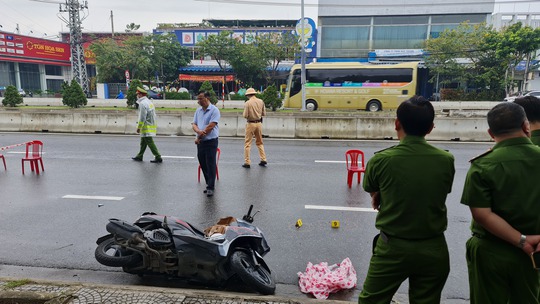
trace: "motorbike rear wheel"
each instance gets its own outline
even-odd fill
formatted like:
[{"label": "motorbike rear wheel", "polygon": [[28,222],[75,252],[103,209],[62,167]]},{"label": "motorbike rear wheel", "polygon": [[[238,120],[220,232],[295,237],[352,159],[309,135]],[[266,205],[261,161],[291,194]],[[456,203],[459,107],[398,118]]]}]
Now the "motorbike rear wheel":
[{"label": "motorbike rear wheel", "polygon": [[231,256],[230,263],[232,268],[238,275],[243,282],[262,294],[267,295],[271,295],[275,293],[275,289],[276,287],[275,282],[270,273],[270,272],[261,265],[258,266],[254,265],[253,258],[243,251],[235,251]]},{"label": "motorbike rear wheel", "polygon": [[115,267],[119,267],[135,265],[142,260],[142,256],[132,251],[127,250],[116,244],[113,238],[110,238],[105,240],[99,244],[95,251],[95,257],[98,262],[106,266]]}]

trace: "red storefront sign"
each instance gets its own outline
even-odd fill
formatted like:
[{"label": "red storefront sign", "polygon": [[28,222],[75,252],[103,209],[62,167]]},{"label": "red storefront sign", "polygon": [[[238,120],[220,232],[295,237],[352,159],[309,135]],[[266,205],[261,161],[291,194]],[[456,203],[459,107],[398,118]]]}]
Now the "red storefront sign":
[{"label": "red storefront sign", "polygon": [[[209,75],[196,75],[180,74],[179,76],[179,80],[191,81],[202,82],[206,81],[215,82],[223,82],[223,76]],[[228,75],[227,74],[226,79],[227,82],[234,81],[234,75]]]},{"label": "red storefront sign", "polygon": [[90,42],[86,42],[82,44],[84,45],[83,46],[85,61],[86,64],[95,65],[96,63],[96,56],[94,52],[90,49],[90,46],[93,44]]},{"label": "red storefront sign", "polygon": [[8,33],[4,32],[0,32],[0,60],[46,64],[53,64],[70,66],[70,57],[71,57],[69,44],[60,42]]}]

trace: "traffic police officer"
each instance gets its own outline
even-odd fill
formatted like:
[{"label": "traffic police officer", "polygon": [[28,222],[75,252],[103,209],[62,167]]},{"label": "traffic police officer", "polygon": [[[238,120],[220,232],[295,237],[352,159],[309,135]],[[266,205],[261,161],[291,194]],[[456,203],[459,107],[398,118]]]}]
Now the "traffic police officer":
[{"label": "traffic police officer", "polygon": [[528,136],[530,131],[524,108],[514,103],[501,103],[492,108],[487,115],[490,136],[495,140],[496,144],[491,150],[472,160],[465,182],[461,203],[469,206],[473,217],[471,228],[473,236],[466,243],[466,254],[469,276],[471,304],[508,304],[539,303],[540,281],[540,273],[534,269],[530,254],[539,250],[538,245],[540,241],[540,188],[536,184],[540,178],[540,148],[532,143]]},{"label": "traffic police officer", "polygon": [[140,145],[140,151],[135,157],[131,158],[136,161],[142,161],[144,153],[147,147],[149,147],[155,158],[149,162],[155,163],[159,163],[163,162],[162,158],[153,140],[156,135],[157,131],[156,113],[154,104],[147,98],[147,91],[140,87],[137,87],[136,93],[138,98],[136,102],[139,106],[139,115],[136,132],[140,134],[141,138]]},{"label": "traffic police officer", "polygon": [[427,143],[425,137],[434,127],[434,109],[431,103],[422,97],[415,96],[398,106],[395,127],[400,143],[395,146],[376,153],[367,164],[363,185],[364,190],[371,193],[373,208],[379,210],[375,225],[380,231],[380,236],[374,243],[374,249],[369,268],[359,300],[359,304],[370,303],[389,303],[403,281],[409,278],[409,303],[439,303],[442,290],[446,281],[450,270],[448,249],[444,234],[447,227],[447,211],[445,203],[447,195],[451,190],[455,171],[454,166],[454,157],[449,153]]}]

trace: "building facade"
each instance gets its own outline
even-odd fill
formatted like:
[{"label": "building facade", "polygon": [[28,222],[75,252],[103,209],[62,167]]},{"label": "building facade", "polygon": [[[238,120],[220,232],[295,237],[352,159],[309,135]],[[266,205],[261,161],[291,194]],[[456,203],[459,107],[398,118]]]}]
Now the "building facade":
[{"label": "building facade", "polygon": [[423,42],[427,39],[437,37],[446,29],[456,28],[460,23],[467,21],[472,24],[478,24],[483,22],[490,23],[494,7],[494,0],[454,0],[450,1],[438,0],[422,0],[412,3],[408,1],[380,0],[375,4],[373,2],[352,0],[342,0],[337,3],[331,0],[319,0],[318,18],[320,42],[318,51],[321,61],[354,58],[367,61],[370,52],[384,50],[415,50],[422,49]]},{"label": "building facade", "polygon": [[71,78],[71,56],[69,44],[61,42],[32,37],[6,32],[0,32],[0,89],[11,85],[26,91],[44,91],[59,92],[63,82]]}]

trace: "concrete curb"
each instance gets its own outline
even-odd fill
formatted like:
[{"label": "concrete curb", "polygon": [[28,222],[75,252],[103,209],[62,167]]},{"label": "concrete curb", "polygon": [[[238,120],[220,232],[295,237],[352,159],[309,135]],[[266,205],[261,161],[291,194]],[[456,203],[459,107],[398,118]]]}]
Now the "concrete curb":
[{"label": "concrete curb", "polygon": [[285,297],[229,292],[175,288],[150,287],[145,286],[108,285],[36,280],[31,280],[26,284],[7,290],[1,290],[6,283],[13,280],[9,278],[0,278],[0,304],[11,303],[77,304],[82,303],[88,304],[101,303],[133,304],[144,303],[212,303],[245,304],[249,303],[298,304],[304,303],[308,304],[327,303],[341,304],[350,302],[343,301],[290,298]]}]

